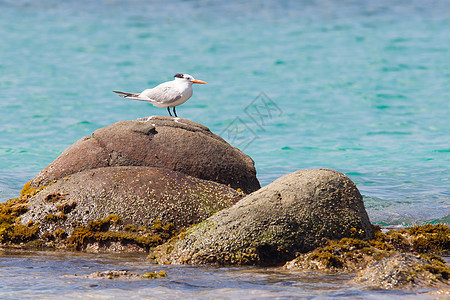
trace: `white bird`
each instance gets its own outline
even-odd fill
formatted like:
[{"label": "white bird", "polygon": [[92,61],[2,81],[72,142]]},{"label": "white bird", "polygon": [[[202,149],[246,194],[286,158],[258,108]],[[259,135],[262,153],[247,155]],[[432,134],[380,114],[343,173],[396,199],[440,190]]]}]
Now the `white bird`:
[{"label": "white bird", "polygon": [[178,117],[175,110],[175,107],[184,103],[193,95],[192,83],[207,84],[204,81],[195,79],[194,77],[188,74],[176,74],[173,81],[165,82],[151,89],[147,89],[139,93],[133,93],[114,91],[113,92],[124,98],[149,102],[155,106],[162,108],[167,107],[170,116],[172,116],[170,109],[172,106],[175,117]]}]

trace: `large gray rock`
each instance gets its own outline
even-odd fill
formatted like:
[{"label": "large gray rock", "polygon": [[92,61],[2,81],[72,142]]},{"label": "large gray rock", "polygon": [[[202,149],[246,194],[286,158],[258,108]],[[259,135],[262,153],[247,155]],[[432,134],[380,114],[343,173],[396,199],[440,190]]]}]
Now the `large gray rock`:
[{"label": "large gray rock", "polygon": [[48,231],[52,232],[57,229],[62,229],[69,233],[77,226],[86,225],[89,221],[103,219],[112,214],[117,215],[122,218],[124,225],[129,224],[137,226],[151,226],[155,220],[160,220],[164,223],[174,223],[177,228],[188,226],[200,222],[214,213],[235,203],[242,198],[242,194],[233,189],[221,184],[192,177],[179,172],[150,167],[134,166],[119,166],[83,171],[61,179],[28,199],[28,210],[21,218],[22,223],[26,225],[29,221],[38,222],[42,231]]},{"label": "large gray rock", "polygon": [[373,229],[365,210],[362,197],[353,182],[343,174],[326,168],[317,170],[302,170],[284,176],[246,197],[231,207],[221,211],[192,228],[181,238],[172,245],[167,245],[154,253],[154,257],[159,263],[194,264],[210,263],[219,264],[247,264],[270,265],[281,264],[294,258],[297,252],[305,252],[323,244],[326,239],[339,239],[344,237],[371,238],[373,234]]},{"label": "large gray rock", "polygon": [[211,132],[207,127],[185,119],[159,116],[154,116],[147,118],[130,121],[121,121],[109,126],[96,130],[92,136],[84,137],[65,150],[59,157],[37,175],[31,182],[31,186],[35,188],[46,185],[53,181],[78,172],[104,167],[121,166],[148,166],[168,169],[186,174],[197,178],[209,180],[228,185],[236,189],[241,188],[244,192],[249,193],[259,189],[260,185],[257,179],[253,160],[238,149],[229,145],[226,141]]}]

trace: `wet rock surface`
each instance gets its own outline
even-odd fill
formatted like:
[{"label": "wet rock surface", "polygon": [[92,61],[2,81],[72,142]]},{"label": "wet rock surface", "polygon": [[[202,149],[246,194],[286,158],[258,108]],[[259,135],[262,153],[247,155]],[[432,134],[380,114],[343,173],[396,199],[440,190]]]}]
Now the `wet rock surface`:
[{"label": "wet rock surface", "polygon": [[259,189],[260,185],[257,179],[253,160],[238,149],[229,145],[226,141],[211,132],[207,127],[186,119],[158,116],[129,121],[121,121],[109,126],[97,130],[90,136],[83,137],[67,149],[32,180],[31,186],[35,188],[47,185],[53,181],[81,171],[105,167],[122,166],[144,166],[164,168],[202,179],[209,180],[228,185],[236,189],[241,188],[246,194]]},{"label": "wet rock surface", "polygon": [[[164,271],[152,272],[148,272],[143,274],[139,274],[133,273],[127,270],[109,270],[107,271],[100,271],[94,272],[90,274],[82,276],[83,278],[100,279],[117,279],[121,280],[126,279],[140,280],[145,279],[150,279],[163,278],[167,277],[167,273]],[[75,277],[77,276],[79,275],[75,275]]]},{"label": "wet rock surface", "polygon": [[317,248],[310,252],[298,255],[295,259],[286,263],[283,267],[290,270],[315,270],[327,272],[336,272],[347,271],[354,272],[367,267],[367,266],[393,254],[393,247],[385,243],[374,240],[365,241],[352,238],[344,238],[340,240],[329,241],[323,246]]},{"label": "wet rock surface", "polygon": [[353,182],[347,176],[332,170],[320,169],[318,170],[302,170],[284,176],[246,197],[230,208],[221,211],[192,228],[175,243],[154,253],[154,257],[158,262],[182,264],[194,264],[211,263],[215,264],[274,265],[281,264],[295,257],[297,252],[305,252],[324,244],[329,239],[339,239],[345,237],[372,238],[373,230],[363,204],[362,197]]},{"label": "wet rock surface", "polygon": [[358,273],[354,281],[370,288],[385,289],[408,289],[417,287],[440,288],[449,288],[450,265],[437,254],[449,254],[450,228],[442,224],[432,225],[428,224],[400,230],[390,230],[384,233],[376,225],[373,239],[365,241],[352,238],[344,238],[340,240],[329,241],[325,246],[317,248],[307,253],[301,254],[293,260],[286,263],[284,268],[294,271],[311,270],[316,270],[330,273],[343,272]]},{"label": "wet rock surface", "polygon": [[362,283],[367,287],[373,288],[388,289],[420,286],[427,287],[449,287],[448,279],[449,279],[448,267],[440,257],[429,258],[431,257],[423,258],[419,255],[415,255],[411,253],[397,253],[378,262],[361,271],[355,279],[356,282]]}]

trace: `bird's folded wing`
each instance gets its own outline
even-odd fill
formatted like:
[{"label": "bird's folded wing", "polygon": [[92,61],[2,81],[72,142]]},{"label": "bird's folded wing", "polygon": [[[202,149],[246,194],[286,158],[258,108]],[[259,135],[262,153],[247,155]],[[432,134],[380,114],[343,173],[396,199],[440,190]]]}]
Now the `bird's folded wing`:
[{"label": "bird's folded wing", "polygon": [[146,100],[149,101],[155,101],[162,104],[169,103],[171,103],[181,98],[180,92],[176,88],[162,84],[152,89],[150,89],[143,91],[140,95],[140,97],[146,97],[151,100]]}]

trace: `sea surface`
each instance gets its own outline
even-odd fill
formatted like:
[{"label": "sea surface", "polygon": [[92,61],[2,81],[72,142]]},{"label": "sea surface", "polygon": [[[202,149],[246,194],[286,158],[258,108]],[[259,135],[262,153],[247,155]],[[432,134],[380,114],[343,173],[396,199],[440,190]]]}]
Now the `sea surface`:
[{"label": "sea surface", "polygon": [[[0,251],[0,299],[22,299],[194,299],[394,299],[440,299],[428,294],[433,290],[423,288],[407,291],[366,289],[351,281],[353,274],[340,273],[329,275],[318,272],[290,272],[277,268],[235,267],[222,267],[154,265],[148,264],[144,254],[95,254],[40,251]],[[121,279],[85,278],[94,272],[106,270],[127,270],[135,274],[142,274],[149,272],[165,271],[168,276],[164,278],[152,279]]]},{"label": "sea surface", "polygon": [[[75,141],[99,128],[124,120],[130,120],[155,115],[166,115],[167,111],[144,102],[123,100],[110,91],[115,90],[138,92],[173,78],[175,73],[188,73],[209,84],[194,86],[194,97],[177,109],[178,115],[205,125],[253,158],[261,184],[266,185],[283,175],[300,169],[328,168],[343,172],[355,182],[363,195],[371,222],[383,225],[404,225],[450,222],[450,1],[384,0],[218,1],[214,0],[184,1],[105,0],[101,1],[0,0],[0,203],[17,196],[24,185]],[[91,284],[85,279],[70,279],[60,276],[80,272],[106,260],[108,265],[98,267],[141,268],[142,261],[93,256],[4,252],[0,258],[0,272],[4,283],[16,280],[23,283],[22,289],[9,286],[0,287],[0,294],[13,298],[101,295],[127,298],[154,295],[161,297],[171,296],[253,298],[325,297],[384,298],[384,292],[363,290],[347,285],[346,276],[294,275],[256,269],[165,267],[170,277],[152,283],[103,281]]]}]

